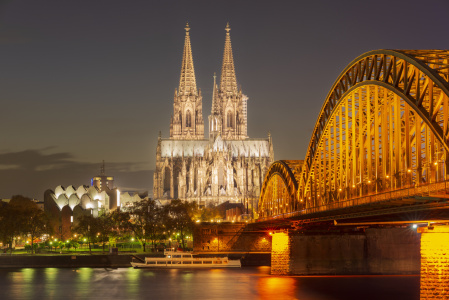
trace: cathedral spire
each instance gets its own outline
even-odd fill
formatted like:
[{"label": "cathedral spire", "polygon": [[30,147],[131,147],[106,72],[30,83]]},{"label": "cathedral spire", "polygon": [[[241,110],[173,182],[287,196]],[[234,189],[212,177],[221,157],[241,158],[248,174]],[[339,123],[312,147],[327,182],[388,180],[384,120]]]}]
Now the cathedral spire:
[{"label": "cathedral spire", "polygon": [[217,93],[216,79],[216,75],[215,72],[213,77],[214,79],[213,89],[212,100],[212,104],[211,113],[212,115],[216,115],[219,114],[220,110],[219,105],[219,101]]},{"label": "cathedral spire", "polygon": [[188,23],[187,23],[185,28],[186,32],[184,48],[183,55],[181,71],[179,90],[179,94],[187,95],[191,93],[196,95],[197,93],[196,79],[195,76],[193,61],[191,46],[189,31],[190,31],[190,27]]},{"label": "cathedral spire", "polygon": [[220,87],[220,92],[229,92],[237,94],[237,82],[235,72],[233,56],[230,35],[230,31],[231,29],[228,22],[225,29],[226,31],[226,35],[224,51],[222,69]]},{"label": "cathedral spire", "polygon": [[198,91],[196,83],[190,39],[190,27],[187,22],[185,29],[186,31],[182,62],[179,88],[177,92],[175,90],[174,100],[173,113],[170,125],[170,139],[200,139],[204,138],[204,122],[202,112],[202,99],[201,90]]}]

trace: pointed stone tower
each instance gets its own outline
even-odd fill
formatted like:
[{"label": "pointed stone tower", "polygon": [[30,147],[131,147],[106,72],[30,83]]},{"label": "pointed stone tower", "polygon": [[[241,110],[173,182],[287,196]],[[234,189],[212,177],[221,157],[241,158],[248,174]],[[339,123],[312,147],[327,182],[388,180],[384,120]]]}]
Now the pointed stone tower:
[{"label": "pointed stone tower", "polygon": [[209,136],[211,140],[215,140],[216,137],[222,133],[222,118],[221,107],[218,96],[218,87],[216,83],[216,75],[215,72],[213,77],[214,79],[213,90],[212,99],[211,114],[209,117]]},{"label": "pointed stone tower", "polygon": [[188,22],[185,29],[186,33],[181,70],[180,81],[178,90],[175,90],[174,101],[174,114],[172,115],[170,127],[170,139],[204,139],[204,123],[202,113],[202,101],[201,90],[197,90],[196,79],[194,69],[190,38],[189,32],[190,28]]},{"label": "pointed stone tower", "polygon": [[219,88],[216,86],[214,77],[214,87],[212,111],[209,118],[210,136],[214,137],[220,134],[224,140],[240,140],[247,139],[247,107],[246,102],[248,98],[238,89],[237,84],[231,43],[230,32],[231,29],[228,23],[225,29],[226,33],[221,75]]},{"label": "pointed stone tower", "polygon": [[197,90],[189,33],[190,27],[186,26],[185,43],[181,71],[180,83],[174,97],[174,109],[170,127],[170,139],[164,139],[159,133],[156,152],[156,166],[154,174],[153,197],[164,203],[173,199],[179,199],[196,203],[201,206],[206,206],[211,203],[220,204],[228,201],[232,203],[246,203],[247,212],[257,212],[257,205],[264,177],[273,159],[273,147],[270,133],[268,137],[260,139],[254,138],[249,139],[247,135],[247,98],[238,87],[235,70],[230,35],[230,28],[229,24],[225,28],[226,34],[220,83],[214,73],[211,113],[209,117],[210,134],[209,139],[204,139],[204,126],[201,107],[202,103],[201,92]]}]

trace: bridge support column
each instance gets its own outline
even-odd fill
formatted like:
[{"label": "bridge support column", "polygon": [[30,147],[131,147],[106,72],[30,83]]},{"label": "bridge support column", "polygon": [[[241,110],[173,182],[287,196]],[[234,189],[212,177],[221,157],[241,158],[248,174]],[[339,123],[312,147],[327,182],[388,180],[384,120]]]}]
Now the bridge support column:
[{"label": "bridge support column", "polygon": [[272,235],[272,242],[271,265],[271,274],[276,275],[287,275],[291,273],[291,233],[290,235],[287,230],[286,232],[277,232]]},{"label": "bridge support column", "polygon": [[427,227],[419,228],[418,230],[421,234],[421,269],[420,292],[420,300],[449,299],[449,226],[436,226],[434,227]]}]

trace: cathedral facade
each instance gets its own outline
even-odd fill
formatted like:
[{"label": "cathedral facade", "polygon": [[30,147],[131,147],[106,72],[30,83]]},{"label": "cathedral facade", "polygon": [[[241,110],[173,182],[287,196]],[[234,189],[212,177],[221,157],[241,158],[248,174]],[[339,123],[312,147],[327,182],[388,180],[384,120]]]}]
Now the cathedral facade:
[{"label": "cathedral facade", "polygon": [[214,78],[211,113],[208,118],[209,126],[209,138],[204,137],[204,123],[202,111],[202,97],[201,90],[197,88],[190,39],[190,27],[186,26],[186,32],[179,87],[175,92],[174,99],[174,110],[170,124],[170,138],[166,139],[159,134],[156,155],[156,167],[154,175],[153,194],[154,199],[178,199],[197,202],[200,206],[210,203],[218,204],[228,201],[236,203],[244,203],[247,209],[256,209],[261,187],[266,173],[274,157],[272,141],[270,134],[265,139],[252,139],[247,136],[247,98],[238,87],[236,77],[230,37],[229,23],[226,27],[226,34],[221,76],[219,85]]}]

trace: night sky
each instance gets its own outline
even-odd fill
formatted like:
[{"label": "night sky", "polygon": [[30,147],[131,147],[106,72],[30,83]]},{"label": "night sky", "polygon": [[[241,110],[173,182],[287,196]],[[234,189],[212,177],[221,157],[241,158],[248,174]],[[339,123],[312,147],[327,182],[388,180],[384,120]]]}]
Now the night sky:
[{"label": "night sky", "polygon": [[42,200],[44,191],[59,186],[89,184],[91,177],[99,174],[101,161],[106,160],[106,173],[115,177],[117,186],[123,190],[151,190],[158,132],[168,138],[174,90],[178,88],[186,21],[190,23],[192,48],[198,87],[203,91],[203,115],[207,135],[214,71],[220,76],[226,23],[230,23],[232,44],[238,83],[248,98],[248,135],[253,138],[265,138],[270,130],[274,141],[275,159],[304,159],[317,116],[327,94],[340,72],[357,56],[374,49],[449,49],[449,0],[399,1],[205,1],[24,0],[0,1],[0,198],[9,198],[17,193]]}]

